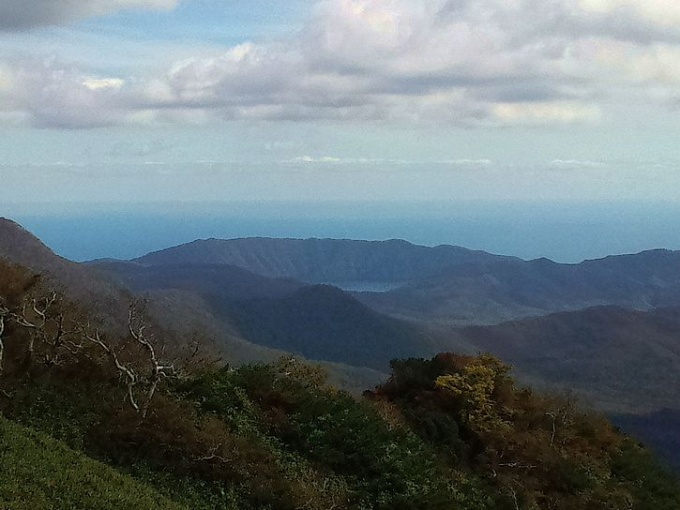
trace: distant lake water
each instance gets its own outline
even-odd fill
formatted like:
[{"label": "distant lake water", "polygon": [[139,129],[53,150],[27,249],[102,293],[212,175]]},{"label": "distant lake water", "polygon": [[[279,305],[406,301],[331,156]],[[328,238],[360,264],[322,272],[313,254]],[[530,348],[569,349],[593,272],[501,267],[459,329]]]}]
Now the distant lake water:
[{"label": "distant lake water", "polygon": [[[602,257],[610,254],[631,253],[654,248],[680,249],[680,205],[658,203],[556,203],[480,202],[446,203],[244,203],[222,204],[145,204],[110,206],[82,206],[77,210],[60,206],[24,207],[22,214],[13,214],[12,218],[34,233],[59,254],[72,260],[81,261],[107,257],[129,259],[157,250],[203,238],[228,238],[257,236],[302,238],[321,237],[378,240],[397,238],[424,245],[450,244],[528,259],[546,257],[559,262],[578,262],[584,259]],[[0,204],[0,214],[6,214]]]}]

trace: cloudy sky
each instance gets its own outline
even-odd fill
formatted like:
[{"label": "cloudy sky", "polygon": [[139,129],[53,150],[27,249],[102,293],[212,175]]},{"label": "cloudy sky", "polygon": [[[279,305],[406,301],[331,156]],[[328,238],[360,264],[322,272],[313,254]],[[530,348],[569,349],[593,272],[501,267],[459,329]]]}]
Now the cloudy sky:
[{"label": "cloudy sky", "polygon": [[62,210],[85,203],[318,200],[413,200],[680,201],[680,2],[673,0],[290,0],[284,2],[209,0],[0,0],[0,214],[9,215],[42,202],[57,203]]}]

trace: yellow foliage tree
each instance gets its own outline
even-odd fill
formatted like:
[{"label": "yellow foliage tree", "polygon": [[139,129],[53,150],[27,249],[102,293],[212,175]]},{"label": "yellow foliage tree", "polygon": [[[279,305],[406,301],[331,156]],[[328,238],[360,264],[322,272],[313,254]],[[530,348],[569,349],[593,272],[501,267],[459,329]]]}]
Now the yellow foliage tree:
[{"label": "yellow foliage tree", "polygon": [[471,358],[457,373],[439,376],[436,380],[436,388],[446,392],[459,402],[463,417],[471,428],[478,432],[486,432],[507,425],[500,412],[499,405],[497,398],[500,391],[509,384],[513,384],[508,376],[509,368],[491,355],[485,354],[475,358]]}]

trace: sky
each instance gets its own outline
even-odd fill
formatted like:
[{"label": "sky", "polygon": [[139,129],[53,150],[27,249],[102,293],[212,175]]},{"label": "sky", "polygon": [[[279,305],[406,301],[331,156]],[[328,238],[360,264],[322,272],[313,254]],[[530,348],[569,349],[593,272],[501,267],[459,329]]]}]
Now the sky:
[{"label": "sky", "polygon": [[209,0],[0,0],[0,215],[65,214],[76,211],[118,209],[129,204],[226,203],[321,202],[535,202],[568,204],[648,202],[680,207],[680,4],[677,0],[297,0],[282,2]]}]

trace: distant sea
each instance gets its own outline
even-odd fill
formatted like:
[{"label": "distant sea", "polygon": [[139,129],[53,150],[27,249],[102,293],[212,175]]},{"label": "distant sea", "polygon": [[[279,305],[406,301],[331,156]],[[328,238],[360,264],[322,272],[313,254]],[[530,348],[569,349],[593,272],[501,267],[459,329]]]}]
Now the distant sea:
[{"label": "distant sea", "polygon": [[77,261],[105,258],[129,259],[153,251],[203,238],[230,238],[259,236],[302,238],[312,237],[381,240],[397,238],[428,246],[449,244],[527,259],[545,257],[558,262],[575,263],[582,260],[657,248],[680,249],[680,204],[670,203],[479,202],[431,203],[270,202],[266,203],[244,202],[240,203],[84,204],[75,205],[46,204],[14,208],[0,207],[0,214],[17,221],[40,238],[59,255]]}]

